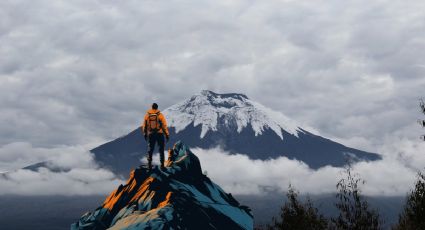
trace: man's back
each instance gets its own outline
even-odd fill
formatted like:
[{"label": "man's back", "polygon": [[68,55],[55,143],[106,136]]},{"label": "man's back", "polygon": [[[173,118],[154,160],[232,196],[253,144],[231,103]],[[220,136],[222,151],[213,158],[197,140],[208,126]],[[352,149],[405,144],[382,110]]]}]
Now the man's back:
[{"label": "man's back", "polygon": [[146,113],[144,119],[143,126],[142,124],[144,136],[145,135],[147,135],[151,132],[155,131],[159,133],[164,133],[165,131],[165,135],[168,136],[168,130],[167,123],[165,117],[160,111],[159,109],[149,109]]}]

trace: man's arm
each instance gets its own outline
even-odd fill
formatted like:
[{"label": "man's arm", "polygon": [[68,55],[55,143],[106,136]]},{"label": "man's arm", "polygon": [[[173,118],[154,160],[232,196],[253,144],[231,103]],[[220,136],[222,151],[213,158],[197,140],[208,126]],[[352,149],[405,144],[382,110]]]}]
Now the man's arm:
[{"label": "man's arm", "polygon": [[147,113],[144,118],[144,119],[143,123],[141,127],[141,131],[144,136],[145,140],[147,140],[147,122],[148,120]]},{"label": "man's arm", "polygon": [[159,117],[159,118],[161,122],[161,128],[163,131],[168,142],[169,137],[169,133],[167,125],[167,122],[164,115],[161,113]]}]

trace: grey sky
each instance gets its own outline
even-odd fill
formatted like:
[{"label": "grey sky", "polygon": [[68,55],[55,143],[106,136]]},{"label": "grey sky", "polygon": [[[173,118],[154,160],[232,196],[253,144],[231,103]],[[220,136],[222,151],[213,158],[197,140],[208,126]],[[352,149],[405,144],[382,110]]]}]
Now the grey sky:
[{"label": "grey sky", "polygon": [[[425,85],[425,20],[425,1],[368,1],[364,0],[332,1],[111,1],[39,1],[0,1],[0,146],[4,149],[16,142],[24,142],[32,148],[52,149],[61,146],[94,146],[103,142],[125,134],[137,126],[149,104],[155,100],[163,109],[204,89],[220,92],[240,92],[257,101],[292,118],[315,128],[324,136],[353,147],[412,160],[419,154],[421,145],[416,143],[422,131],[414,121],[422,116],[418,109],[418,99],[422,96]],[[38,157],[18,158],[2,158],[2,165],[34,160]]]}]

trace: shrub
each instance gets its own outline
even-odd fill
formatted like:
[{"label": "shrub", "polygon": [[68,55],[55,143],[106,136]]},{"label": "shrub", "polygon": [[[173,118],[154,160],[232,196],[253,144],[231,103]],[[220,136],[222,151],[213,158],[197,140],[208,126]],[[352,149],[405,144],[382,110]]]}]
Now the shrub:
[{"label": "shrub", "polygon": [[368,202],[362,197],[360,188],[359,187],[359,183],[364,184],[365,182],[356,175],[353,175],[351,165],[348,165],[345,170],[346,177],[340,180],[336,185],[338,192],[336,196],[338,201],[335,204],[339,211],[339,217],[331,219],[331,225],[330,229],[347,230],[363,230],[368,229],[373,230],[378,229],[382,229],[382,222],[378,212],[369,208]]},{"label": "shrub", "polygon": [[274,217],[272,221],[272,225],[268,225],[267,228],[269,230],[316,230],[327,229],[328,222],[320,213],[319,215],[317,208],[314,207],[312,202],[309,197],[304,203],[298,200],[298,193],[290,185],[287,194],[288,201],[281,207],[279,219]]},{"label": "shrub", "polygon": [[402,212],[399,217],[399,223],[392,229],[399,230],[410,230],[425,229],[425,175],[419,172],[417,181],[416,181],[414,190],[409,193],[407,197],[406,203]]}]

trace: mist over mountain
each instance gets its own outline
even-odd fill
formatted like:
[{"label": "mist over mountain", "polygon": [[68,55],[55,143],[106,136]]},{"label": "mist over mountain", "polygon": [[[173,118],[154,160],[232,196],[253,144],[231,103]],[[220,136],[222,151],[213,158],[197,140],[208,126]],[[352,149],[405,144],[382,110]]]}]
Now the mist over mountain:
[{"label": "mist over mountain", "polygon": [[[250,99],[244,94],[233,93],[221,94],[206,90],[162,111],[168,122],[171,143],[183,139],[190,147],[198,147],[206,149],[219,147],[228,152],[245,154],[252,159],[275,159],[282,156],[304,162],[311,168],[316,169],[325,166],[343,166],[348,160],[355,161],[369,161],[381,159],[380,155],[363,151],[348,147],[315,134],[283,114],[272,110]],[[139,127],[128,134],[90,150],[95,154],[95,158],[98,163],[121,175],[127,175],[130,165],[135,167],[145,155],[147,145],[143,138],[141,130]]]},{"label": "mist over mountain", "polygon": [[[379,155],[350,148],[320,136],[310,129],[285,116],[249,99],[246,95],[233,93],[229,94],[220,94],[209,91],[204,91],[162,111],[167,118],[171,135],[170,144],[180,139],[195,149],[213,149],[218,147],[226,152],[220,155],[220,159],[225,160],[228,164],[223,163],[223,167],[234,164],[230,159],[242,159],[238,167],[244,167],[250,170],[253,165],[244,163],[257,159],[261,162],[282,165],[295,164],[297,160],[304,162],[311,168],[316,169],[328,165],[339,167],[345,164],[346,159],[357,161],[370,161],[380,159]],[[91,150],[95,162],[101,166],[110,169],[122,177],[126,177],[129,171],[138,167],[145,156],[147,147],[139,127],[128,134]],[[72,172],[71,168],[56,167],[48,162],[41,162],[24,168],[26,170],[42,172],[41,169],[60,174]],[[221,176],[208,168],[212,175],[219,175],[220,180],[213,179],[229,191],[241,193],[237,190],[229,189],[228,182]],[[204,156],[214,157],[214,151],[207,151],[199,154],[203,160],[208,160],[208,164],[217,165]],[[265,182],[264,186],[274,189],[273,185],[280,183],[285,187],[286,180],[275,180],[272,182]],[[291,181],[305,180],[305,175],[299,176],[286,172]],[[262,187],[262,183],[254,183],[256,179],[242,181],[243,187],[248,181]],[[271,172],[267,169],[260,171],[275,177],[276,173]],[[119,204],[118,206],[130,212],[134,210]],[[260,204],[256,202],[253,210],[259,210]],[[137,168],[138,173],[144,174],[143,168]],[[281,157],[287,158],[288,162],[280,162]],[[337,168],[328,168],[331,172],[336,172]],[[259,219],[266,221],[266,214]],[[319,170],[311,170],[311,172],[324,172]],[[271,158],[274,161],[266,161]],[[264,168],[260,163],[260,168]],[[326,176],[330,175],[329,171]]]}]

